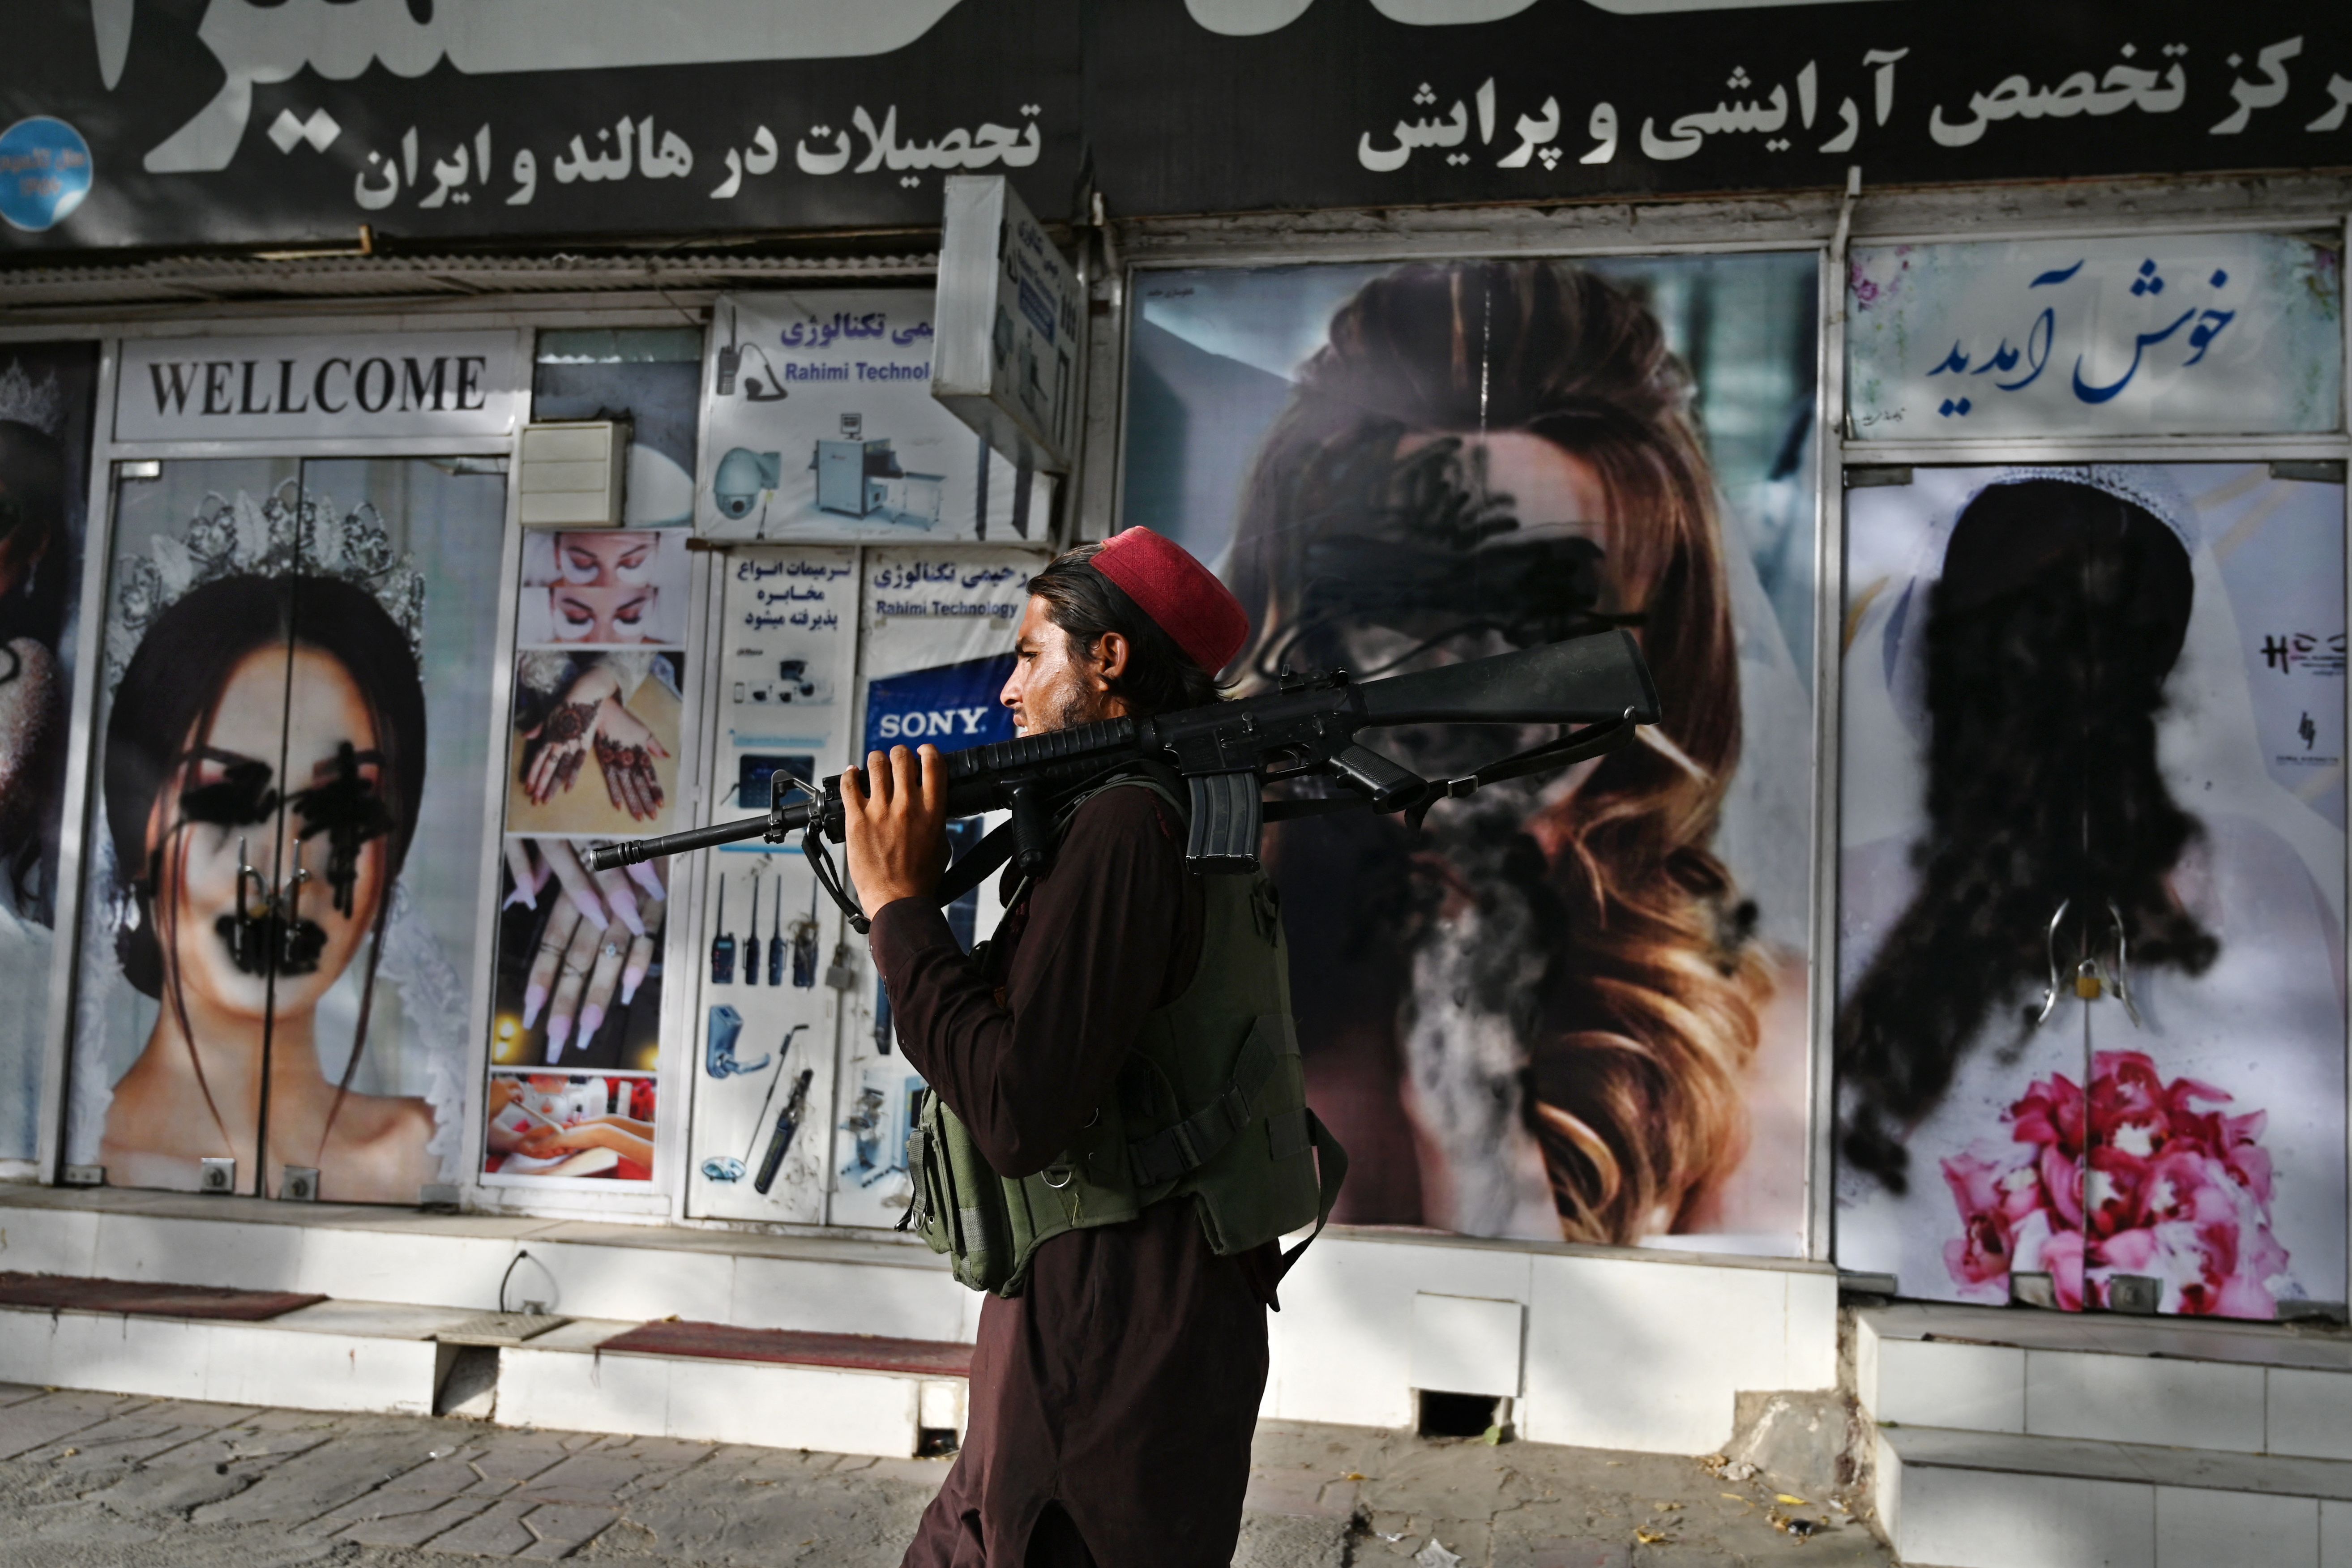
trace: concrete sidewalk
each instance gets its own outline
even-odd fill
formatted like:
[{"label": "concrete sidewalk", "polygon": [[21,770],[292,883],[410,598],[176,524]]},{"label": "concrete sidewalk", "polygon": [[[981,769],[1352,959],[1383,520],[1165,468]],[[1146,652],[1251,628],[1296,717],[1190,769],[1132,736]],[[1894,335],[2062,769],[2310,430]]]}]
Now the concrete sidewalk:
[{"label": "concrete sidewalk", "polygon": [[[381,1568],[455,1568],[467,1557],[561,1558],[618,1568],[894,1564],[948,1461],[886,1460],[733,1446],[501,1428],[457,1420],[312,1414],[0,1386],[0,1565],[12,1568],[258,1568],[323,1562]],[[1721,1481],[1690,1460],[1511,1443],[1502,1446],[1272,1421],[1259,1427],[1250,1504],[1235,1563],[1260,1568],[1330,1568],[1392,1563],[1423,1568],[1676,1568],[1787,1562],[1813,1565],[1889,1564],[1892,1559],[1865,1529],[1817,1504],[1783,1503],[1760,1484]],[[1776,1517],[1822,1524],[1809,1540],[1775,1526]]]}]

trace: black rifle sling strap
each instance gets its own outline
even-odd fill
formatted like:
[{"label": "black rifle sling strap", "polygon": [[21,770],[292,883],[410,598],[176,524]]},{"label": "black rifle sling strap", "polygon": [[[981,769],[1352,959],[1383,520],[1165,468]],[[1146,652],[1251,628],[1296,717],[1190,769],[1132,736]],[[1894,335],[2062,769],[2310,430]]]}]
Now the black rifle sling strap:
[{"label": "black rifle sling strap", "polygon": [[935,891],[935,901],[943,908],[972,890],[1011,858],[1014,847],[1014,836],[1009,821],[985,835],[981,841],[956,859],[943,876]]},{"label": "black rifle sling strap", "polygon": [[1302,1110],[1307,1134],[1313,1147],[1318,1173],[1318,1218],[1311,1233],[1296,1247],[1282,1254],[1276,1278],[1279,1282],[1313,1242],[1328,1221],[1347,1173],[1348,1161],[1344,1150],[1311,1109]]}]

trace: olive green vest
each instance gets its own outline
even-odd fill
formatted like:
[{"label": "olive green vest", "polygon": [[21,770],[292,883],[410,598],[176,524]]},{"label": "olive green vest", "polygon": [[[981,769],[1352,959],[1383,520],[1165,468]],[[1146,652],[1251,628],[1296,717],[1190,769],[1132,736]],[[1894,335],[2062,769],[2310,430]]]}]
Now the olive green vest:
[{"label": "olive green vest", "polygon": [[[1038,1246],[1065,1231],[1129,1221],[1152,1204],[1190,1196],[1214,1252],[1234,1255],[1328,1218],[1347,1169],[1345,1152],[1305,1104],[1303,1076],[1290,1009],[1286,951],[1275,886],[1263,873],[1205,876],[1202,947],[1195,976],[1184,994],[1147,1016],[1114,1092],[1061,1156],[1041,1173],[1013,1180],[990,1170],[961,1121],[934,1094],[928,1095],[907,1149],[915,1194],[905,1225],[950,1258],[956,1279],[972,1289],[1017,1296]],[[1176,792],[1156,777],[1126,777],[1100,787],[1148,786],[1183,810]],[[1056,827],[1066,827],[1091,790],[1062,809]],[[1304,1247],[1304,1242],[1282,1259],[1285,1269]]]}]

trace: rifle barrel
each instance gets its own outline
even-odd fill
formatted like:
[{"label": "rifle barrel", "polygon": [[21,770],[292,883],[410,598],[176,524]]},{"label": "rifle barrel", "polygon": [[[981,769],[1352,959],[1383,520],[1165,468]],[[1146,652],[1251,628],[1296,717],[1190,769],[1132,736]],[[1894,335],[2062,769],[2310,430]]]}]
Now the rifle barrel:
[{"label": "rifle barrel", "polygon": [[[596,871],[614,870],[652,858],[761,837],[768,831],[771,819],[764,815],[653,837],[597,845],[589,851],[590,869]],[[804,806],[794,806],[787,812],[797,811],[803,822],[807,814]]]}]

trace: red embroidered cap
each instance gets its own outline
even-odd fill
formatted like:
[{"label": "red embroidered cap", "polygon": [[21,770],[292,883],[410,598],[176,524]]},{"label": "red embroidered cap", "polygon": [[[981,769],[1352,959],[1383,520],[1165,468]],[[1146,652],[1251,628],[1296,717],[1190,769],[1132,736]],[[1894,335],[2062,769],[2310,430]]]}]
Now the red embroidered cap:
[{"label": "red embroidered cap", "polygon": [[1250,634],[1249,617],[1241,604],[1218,578],[1187,551],[1145,526],[1133,526],[1115,534],[1092,558],[1090,563],[1117,585],[1202,669],[1214,676],[1239,652]]}]

